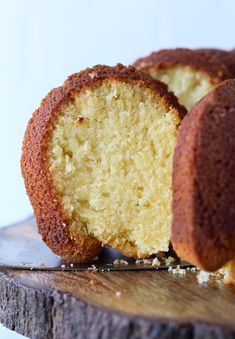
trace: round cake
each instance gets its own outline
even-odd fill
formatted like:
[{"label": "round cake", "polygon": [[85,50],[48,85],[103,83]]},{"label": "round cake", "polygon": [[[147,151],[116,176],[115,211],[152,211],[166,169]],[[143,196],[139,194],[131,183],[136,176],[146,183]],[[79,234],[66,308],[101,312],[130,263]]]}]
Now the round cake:
[{"label": "round cake", "polygon": [[175,96],[167,91],[167,86],[130,66],[119,65],[112,67],[99,65],[71,76],[64,82],[63,86],[52,90],[34,113],[28,124],[24,139],[21,165],[26,188],[36,216],[39,231],[43,239],[54,252],[67,259],[79,261],[88,261],[96,256],[104,244],[121,250],[126,255],[136,257],[146,257],[159,252],[168,250],[171,230],[171,197],[172,159],[179,125],[186,111],[178,102]]},{"label": "round cake", "polygon": [[199,101],[186,116],[181,125],[175,150],[173,164],[173,214],[172,237],[173,247],[179,257],[208,271],[213,271],[218,269],[230,260],[235,259],[235,208],[234,204],[235,198],[235,80],[227,80]]},{"label": "round cake", "polygon": [[207,93],[213,89],[221,82],[232,77],[231,73],[226,66],[217,55],[201,51],[179,48],[175,49],[169,49],[151,53],[149,56],[139,59],[133,64],[136,68],[149,74],[154,78],[162,81],[167,84],[169,88],[178,98],[180,103],[189,109],[202,97]]}]

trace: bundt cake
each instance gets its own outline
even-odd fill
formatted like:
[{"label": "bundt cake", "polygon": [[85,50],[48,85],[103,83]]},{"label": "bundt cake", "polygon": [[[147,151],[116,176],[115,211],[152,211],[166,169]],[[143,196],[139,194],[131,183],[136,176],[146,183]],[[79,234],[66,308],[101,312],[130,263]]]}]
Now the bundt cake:
[{"label": "bundt cake", "polygon": [[146,57],[138,59],[133,65],[140,70],[150,74],[154,78],[162,81],[167,84],[169,88],[179,99],[180,103],[189,109],[203,96],[214,88],[221,82],[226,79],[232,78],[232,76],[226,65],[221,60],[217,55],[201,51],[179,48],[175,49],[161,50],[153,53]]},{"label": "bundt cake", "polygon": [[179,129],[179,133],[173,159],[173,212],[172,241],[174,249],[181,258],[208,271],[215,271],[231,260],[235,259],[235,136],[235,80],[228,80],[222,83],[198,102],[185,117]]},{"label": "bundt cake", "polygon": [[23,144],[21,164],[26,188],[36,216],[38,227],[43,239],[53,251],[64,258],[81,262],[89,260],[98,254],[102,245],[108,245],[121,250],[124,254],[135,257],[145,257],[158,252],[168,250],[171,230],[171,200],[172,160],[178,127],[186,111],[178,102],[175,96],[167,90],[167,86],[130,66],[119,65],[112,67],[98,65],[71,76],[64,82],[63,86],[52,90],[34,113],[27,126]]}]

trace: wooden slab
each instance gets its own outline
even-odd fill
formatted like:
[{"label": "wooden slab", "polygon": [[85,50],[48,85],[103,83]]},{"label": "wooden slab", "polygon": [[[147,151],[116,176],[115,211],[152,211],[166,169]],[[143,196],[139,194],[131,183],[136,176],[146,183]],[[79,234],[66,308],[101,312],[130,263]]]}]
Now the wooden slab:
[{"label": "wooden slab", "polygon": [[32,338],[112,338],[202,338],[235,338],[235,288],[212,284],[199,285],[196,278],[196,273],[187,272],[186,276],[173,275],[166,270],[142,271],[100,272],[94,273],[82,272],[34,271],[0,268],[0,322],[11,329]]}]

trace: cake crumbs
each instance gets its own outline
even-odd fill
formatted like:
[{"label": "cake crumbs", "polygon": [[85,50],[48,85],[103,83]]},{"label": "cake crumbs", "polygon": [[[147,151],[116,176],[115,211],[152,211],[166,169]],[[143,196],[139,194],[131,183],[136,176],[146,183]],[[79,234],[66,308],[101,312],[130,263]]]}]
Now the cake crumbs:
[{"label": "cake crumbs", "polygon": [[173,268],[171,265],[168,269],[168,271],[172,273],[174,275],[178,275],[182,276],[186,275],[187,271],[186,273],[186,269],[180,267],[180,265],[177,265],[176,268]]},{"label": "cake crumbs", "polygon": [[152,260],[150,259],[143,259],[143,264],[146,265],[152,265]]},{"label": "cake crumbs", "polygon": [[127,266],[129,263],[125,260],[121,259],[117,259],[113,261],[113,265],[116,266]]},{"label": "cake crumbs", "polygon": [[42,260],[40,260],[38,265],[40,266],[38,267],[45,267],[45,262]]},{"label": "cake crumbs", "polygon": [[152,261],[151,267],[152,266],[160,266],[161,264],[161,263],[156,256]]},{"label": "cake crumbs", "polygon": [[136,265],[140,265],[140,264],[153,266],[157,266],[157,267],[161,265],[161,263],[157,257],[156,257],[152,259],[150,258],[144,259],[146,258],[142,259],[137,259],[135,262]]},{"label": "cake crumbs", "polygon": [[212,276],[214,276],[214,274],[210,272],[205,272],[207,271],[200,270],[196,277],[197,277],[197,280],[199,284],[203,284],[208,283]]},{"label": "cake crumbs", "polygon": [[138,265],[141,264],[147,265],[151,265],[152,264],[152,260],[150,259],[138,259],[134,262]]},{"label": "cake crumbs", "polygon": [[174,258],[170,256],[166,258],[164,258],[165,265],[169,266],[171,264],[174,262],[175,262],[175,258]]},{"label": "cake crumbs", "polygon": [[91,267],[89,267],[84,271],[91,274],[96,274],[98,270],[97,269],[95,265],[91,265]]},{"label": "cake crumbs", "polygon": [[115,294],[117,297],[121,297],[122,294],[121,291],[116,291]]},{"label": "cake crumbs", "polygon": [[230,284],[234,285],[234,280],[231,276],[231,272],[228,268],[228,267],[225,266],[214,272],[207,272],[200,269],[199,273],[197,275],[197,279],[200,285],[201,284],[211,283],[222,284],[226,284],[224,285]]},{"label": "cake crumbs", "polygon": [[141,259],[137,259],[135,262],[135,264],[140,265],[138,264],[142,264],[142,260]]},{"label": "cake crumbs", "polygon": [[229,262],[226,265],[221,268],[218,272],[223,278],[223,283],[227,285],[231,285],[235,286],[235,264],[234,260]]},{"label": "cake crumbs", "polygon": [[198,267],[189,267],[189,266],[184,269],[179,265],[175,266],[177,267],[171,266],[168,267],[168,272],[174,275],[182,276],[186,276],[187,272],[191,272],[195,274],[196,276],[197,282],[201,285],[208,284],[209,282],[219,284],[226,283],[226,270],[220,269],[219,271],[213,272],[207,272],[203,270],[202,270]]}]

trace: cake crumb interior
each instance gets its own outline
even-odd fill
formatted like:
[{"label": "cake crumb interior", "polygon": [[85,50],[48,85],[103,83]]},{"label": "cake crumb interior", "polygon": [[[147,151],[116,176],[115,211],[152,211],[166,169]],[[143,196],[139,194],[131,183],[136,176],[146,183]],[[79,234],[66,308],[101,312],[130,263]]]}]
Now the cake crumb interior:
[{"label": "cake crumb interior", "polygon": [[76,224],[77,232],[94,236],[100,240],[104,245],[108,244],[129,253],[133,253],[138,257],[142,257],[168,250],[170,237],[171,223],[171,187],[172,157],[177,135],[177,127],[180,121],[177,111],[166,102],[164,97],[159,97],[151,90],[137,81],[131,84],[118,80],[112,80],[106,79],[99,85],[82,91],[76,95],[74,101],[66,105],[59,113],[55,122],[48,151],[50,170],[55,186],[62,196],[63,206],[69,216]]},{"label": "cake crumb interior", "polygon": [[212,82],[208,74],[199,70],[194,69],[188,66],[174,66],[167,69],[162,69],[150,68],[148,72],[152,77],[161,81],[167,84],[169,88],[178,98],[180,103],[186,107],[187,109],[191,109],[194,104],[206,94],[210,91],[215,88],[216,84]]}]

